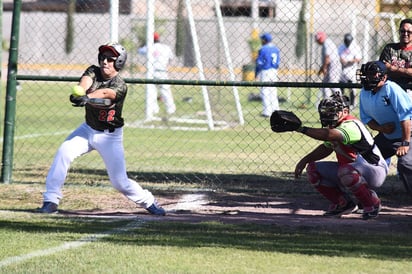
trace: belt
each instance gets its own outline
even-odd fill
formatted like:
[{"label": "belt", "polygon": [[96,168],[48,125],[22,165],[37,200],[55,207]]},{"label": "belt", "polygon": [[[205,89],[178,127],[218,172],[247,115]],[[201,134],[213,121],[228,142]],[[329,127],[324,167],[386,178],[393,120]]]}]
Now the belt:
[{"label": "belt", "polygon": [[103,130],[99,129],[95,129],[96,131],[108,133],[112,133],[117,129],[115,128],[111,128],[107,129],[101,129]]}]

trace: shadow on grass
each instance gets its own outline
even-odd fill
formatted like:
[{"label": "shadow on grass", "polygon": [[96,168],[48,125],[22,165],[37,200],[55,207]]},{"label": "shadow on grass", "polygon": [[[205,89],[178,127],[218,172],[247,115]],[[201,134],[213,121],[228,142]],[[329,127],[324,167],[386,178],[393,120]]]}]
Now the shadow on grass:
[{"label": "shadow on grass", "polygon": [[394,261],[411,259],[412,249],[410,232],[386,234],[361,230],[357,233],[336,232],[332,233],[326,231],[303,228],[289,230],[288,228],[271,225],[247,224],[231,224],[215,222],[190,223],[172,222],[150,222],[140,223],[131,229],[123,230],[117,228],[127,225],[130,221],[121,221],[84,218],[72,218],[56,216],[52,218],[46,218],[41,222],[33,222],[33,220],[17,221],[0,220],[0,227],[4,230],[24,231],[34,233],[50,234],[50,237],[62,237],[62,241],[72,241],[74,237],[70,233],[96,234],[110,232],[107,236],[98,240],[116,245],[156,246],[191,248],[211,247],[216,248],[230,248],[257,251],[302,254],[309,255],[337,257],[370,258]]}]

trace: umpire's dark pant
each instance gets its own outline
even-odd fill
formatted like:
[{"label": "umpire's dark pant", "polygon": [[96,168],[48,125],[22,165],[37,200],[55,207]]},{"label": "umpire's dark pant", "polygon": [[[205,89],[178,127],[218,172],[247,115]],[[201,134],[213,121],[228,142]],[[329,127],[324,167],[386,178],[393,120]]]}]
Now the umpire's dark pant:
[{"label": "umpire's dark pant", "polygon": [[[412,192],[412,141],[409,146],[409,150],[407,154],[403,156],[398,157],[397,168],[400,178],[409,192]],[[402,140],[400,139],[388,139],[380,132],[374,139],[376,144],[380,149],[382,154],[385,159],[389,158],[395,155],[398,148],[401,144]]]}]

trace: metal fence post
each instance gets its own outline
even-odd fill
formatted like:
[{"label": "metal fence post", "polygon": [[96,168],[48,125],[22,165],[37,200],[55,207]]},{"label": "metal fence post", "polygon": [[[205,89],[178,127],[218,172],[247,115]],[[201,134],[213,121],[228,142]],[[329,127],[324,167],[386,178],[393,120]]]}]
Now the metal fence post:
[{"label": "metal fence post", "polygon": [[17,72],[18,50],[18,43],[20,23],[21,0],[15,0],[14,4],[10,42],[8,69],[5,108],[4,129],[2,162],[1,179],[2,183],[10,183],[12,174],[13,160],[14,134],[15,124],[16,100],[16,90],[17,82],[16,78]]}]

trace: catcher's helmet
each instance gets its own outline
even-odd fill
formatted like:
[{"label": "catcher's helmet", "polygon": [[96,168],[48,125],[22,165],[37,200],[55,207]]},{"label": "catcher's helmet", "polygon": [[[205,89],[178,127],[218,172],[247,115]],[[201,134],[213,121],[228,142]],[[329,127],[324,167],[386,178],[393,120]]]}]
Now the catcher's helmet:
[{"label": "catcher's helmet", "polygon": [[124,66],[126,62],[127,58],[127,52],[125,48],[121,45],[118,43],[107,43],[109,44],[101,45],[99,48],[99,54],[100,54],[105,51],[108,50],[114,53],[117,58],[114,63],[114,66],[117,71],[121,70]]},{"label": "catcher's helmet", "polygon": [[361,69],[357,71],[356,75],[357,79],[357,81],[360,81],[362,85],[365,90],[373,90],[377,86],[379,82],[383,80],[387,73],[387,71],[386,67],[384,63],[380,61],[371,61],[364,64],[362,64]]},{"label": "catcher's helmet", "polygon": [[346,95],[342,95],[338,92],[330,97],[321,100],[318,106],[318,110],[322,127],[336,127],[338,123],[339,118],[338,113],[342,111],[345,108],[349,108],[349,99]]},{"label": "catcher's helmet", "polygon": [[344,43],[346,47],[349,47],[353,40],[353,36],[349,33],[348,33],[344,35]]}]

